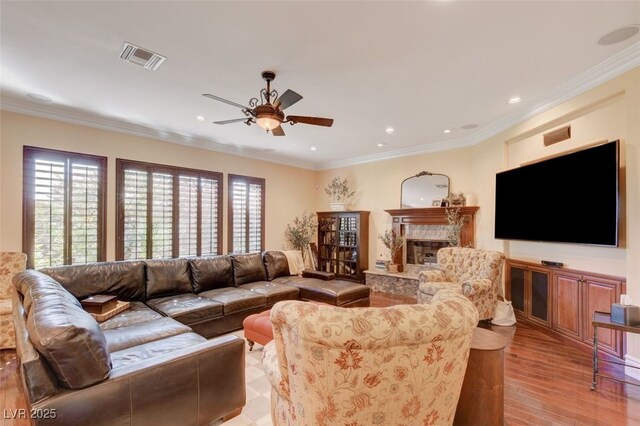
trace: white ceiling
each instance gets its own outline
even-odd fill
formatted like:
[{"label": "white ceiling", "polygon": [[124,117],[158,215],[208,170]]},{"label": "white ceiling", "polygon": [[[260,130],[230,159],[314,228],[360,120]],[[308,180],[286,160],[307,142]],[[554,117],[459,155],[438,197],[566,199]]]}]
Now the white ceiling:
[{"label": "white ceiling", "polygon": [[[640,2],[473,2],[451,1],[421,2],[152,2],[1,2],[1,97],[5,109],[159,138],[180,143],[317,169],[467,145],[496,132],[575,90],[583,90],[599,78],[611,78],[607,73],[592,74],[607,67],[595,67],[608,59],[615,69],[638,65],[640,36],[606,47],[596,43],[601,36],[623,26],[640,23]],[[272,137],[256,126],[248,127],[241,123],[219,126],[210,122],[241,117],[239,109],[201,97],[209,92],[245,105],[265,85],[259,74],[268,69],[278,73],[273,86],[282,94],[288,87],[305,97],[286,113],[335,118],[333,128],[302,125],[284,127],[287,137]],[[117,58],[124,40],[169,57],[157,71],[149,71]],[[25,97],[32,92],[54,99],[50,104],[37,103]],[[518,95],[524,102],[509,106],[507,98]],[[464,131],[460,127],[471,122],[480,127]],[[383,130],[392,125],[397,131],[389,136]],[[205,122],[196,121],[197,114],[207,117]],[[448,136],[442,133],[446,127],[454,129]]]}]

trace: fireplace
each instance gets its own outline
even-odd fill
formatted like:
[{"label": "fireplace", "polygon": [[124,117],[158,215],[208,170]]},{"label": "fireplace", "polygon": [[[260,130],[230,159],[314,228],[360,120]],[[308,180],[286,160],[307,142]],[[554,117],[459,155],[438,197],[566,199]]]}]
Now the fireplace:
[{"label": "fireplace", "polygon": [[427,265],[437,263],[436,255],[438,250],[449,245],[448,241],[430,240],[425,241],[421,240],[407,240],[406,245],[406,264]]},{"label": "fireplace", "polygon": [[451,227],[447,220],[447,209],[458,209],[463,220],[463,224],[460,234],[460,241],[462,246],[474,246],[474,216],[479,207],[473,206],[459,207],[441,208],[437,207],[427,208],[410,208],[390,210],[386,210],[392,217],[392,221],[395,232],[406,237],[406,243],[401,253],[397,254],[393,261],[399,265],[399,271],[414,271],[422,265],[428,265],[436,262],[437,251],[441,248],[449,246],[449,234]]}]

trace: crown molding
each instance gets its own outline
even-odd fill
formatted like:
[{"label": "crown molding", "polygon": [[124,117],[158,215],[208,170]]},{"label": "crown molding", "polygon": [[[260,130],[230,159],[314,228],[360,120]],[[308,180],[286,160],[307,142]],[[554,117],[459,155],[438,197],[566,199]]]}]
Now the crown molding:
[{"label": "crown molding", "polygon": [[362,156],[341,160],[327,162],[320,164],[319,169],[323,170],[350,166],[408,156],[435,152],[472,146],[500,133],[528,119],[536,116],[556,106],[628,71],[640,66],[640,42],[637,42],[606,59],[602,62],[562,84],[536,100],[530,107],[501,118],[479,129],[475,132],[465,137],[452,140],[443,140],[414,147],[382,153]]},{"label": "crown molding", "polygon": [[64,106],[47,104],[40,104],[18,98],[3,96],[0,109],[8,111],[97,129],[168,142],[190,147],[217,152],[304,169],[317,170],[317,164],[296,159],[279,156],[261,150],[233,145],[224,144],[211,139],[199,138],[144,126],[117,119],[109,118],[77,109]]},{"label": "crown molding", "polygon": [[529,107],[498,119],[467,136],[451,140],[441,140],[417,146],[385,152],[320,163],[288,158],[259,150],[220,143],[212,139],[196,138],[186,135],[165,131],[93,114],[81,110],[58,105],[40,104],[12,97],[3,97],[1,107],[5,110],[73,124],[184,145],[293,167],[311,170],[323,170],[350,166],[448,150],[472,146],[500,133],[526,120],[552,108],[640,65],[640,42],[637,42],[571,79],[535,100]]}]

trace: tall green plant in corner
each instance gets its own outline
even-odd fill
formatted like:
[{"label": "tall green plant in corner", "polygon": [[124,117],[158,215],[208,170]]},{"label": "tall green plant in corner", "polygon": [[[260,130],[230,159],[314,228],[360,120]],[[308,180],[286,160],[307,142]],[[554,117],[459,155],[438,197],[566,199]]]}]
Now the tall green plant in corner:
[{"label": "tall green plant in corner", "polygon": [[315,213],[304,211],[301,218],[296,216],[291,224],[288,224],[285,233],[285,239],[292,249],[300,250],[304,260],[305,254],[305,249],[312,240],[316,232],[318,226]]}]

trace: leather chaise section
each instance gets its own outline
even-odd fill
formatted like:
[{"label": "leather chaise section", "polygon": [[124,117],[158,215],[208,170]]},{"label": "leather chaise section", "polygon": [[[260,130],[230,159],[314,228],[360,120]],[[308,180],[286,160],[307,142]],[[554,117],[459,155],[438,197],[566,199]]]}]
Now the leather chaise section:
[{"label": "leather chaise section", "polygon": [[238,288],[222,288],[201,293],[198,295],[221,303],[224,307],[224,316],[234,313],[256,308],[266,308],[267,304],[267,298],[265,295],[247,290]]},{"label": "leather chaise section", "polygon": [[300,291],[297,287],[273,283],[266,281],[260,281],[239,286],[238,288],[247,290],[267,296],[267,307],[270,307],[279,301],[288,300],[294,300],[298,299]]},{"label": "leather chaise section", "polygon": [[281,277],[274,280],[277,283],[298,287],[300,291],[300,298],[303,300],[311,300],[338,306],[346,306],[355,301],[362,299],[369,299],[370,293],[370,288],[365,285],[348,281],[340,280],[325,281],[313,278],[305,278],[297,276]]},{"label": "leather chaise section", "polygon": [[201,296],[190,293],[177,295],[148,300],[147,304],[158,311],[184,324],[189,324],[221,316],[223,315],[223,304]]},{"label": "leather chaise section", "polygon": [[103,331],[129,326],[140,323],[151,321],[162,318],[162,315],[141,302],[131,302],[129,308],[113,317],[103,322],[99,323],[100,327]]},{"label": "leather chaise section", "polygon": [[111,353],[136,346],[170,337],[179,334],[193,332],[189,327],[170,318],[164,317],[158,319],[125,327],[114,329],[104,331],[108,349]]}]

